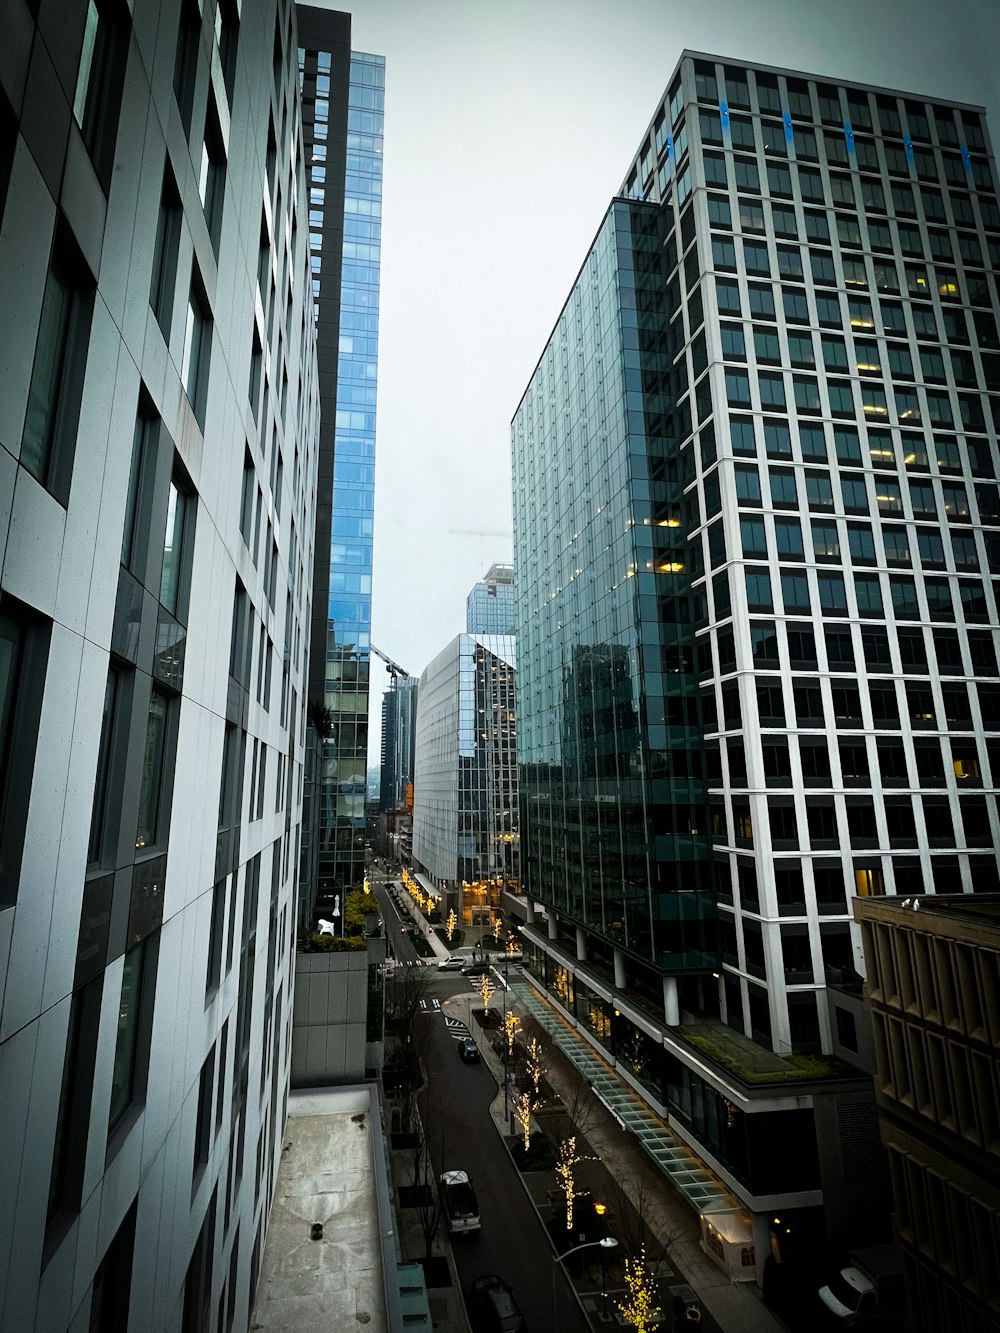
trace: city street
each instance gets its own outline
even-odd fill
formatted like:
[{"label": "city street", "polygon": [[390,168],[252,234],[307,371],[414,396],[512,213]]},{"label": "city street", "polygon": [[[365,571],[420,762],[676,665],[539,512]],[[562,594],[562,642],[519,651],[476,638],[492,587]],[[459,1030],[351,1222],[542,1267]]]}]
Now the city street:
[{"label": "city street", "polygon": [[497,1273],[511,1285],[530,1330],[559,1329],[560,1333],[588,1333],[588,1327],[560,1271],[557,1281],[557,1318],[552,1315],[552,1252],[547,1235],[522,1186],[520,1179],[490,1116],[489,1106],[497,1094],[497,1084],[484,1063],[465,1065],[458,1057],[457,1037],[468,1031],[433,1008],[433,1003],[470,988],[469,980],[460,976],[446,977],[434,974],[427,985],[428,1011],[417,1020],[423,1027],[423,1048],[428,1080],[423,1110],[435,1172],[455,1168],[467,1171],[476,1189],[483,1229],[477,1239],[458,1238],[452,1248],[464,1291],[479,1274]]}]

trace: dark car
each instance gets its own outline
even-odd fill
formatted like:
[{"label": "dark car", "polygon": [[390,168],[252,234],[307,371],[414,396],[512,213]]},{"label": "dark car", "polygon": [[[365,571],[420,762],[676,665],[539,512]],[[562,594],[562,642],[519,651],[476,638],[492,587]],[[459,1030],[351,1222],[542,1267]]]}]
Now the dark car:
[{"label": "dark car", "polygon": [[459,1041],[458,1046],[460,1057],[463,1062],[470,1063],[480,1062],[480,1050],[475,1040],[471,1037],[466,1037]]},{"label": "dark car", "polygon": [[498,1275],[483,1275],[473,1281],[470,1290],[472,1308],[484,1328],[494,1333],[524,1333],[526,1325],[510,1287]]},{"label": "dark car", "polygon": [[472,977],[486,975],[492,971],[492,965],[488,962],[476,962],[466,966],[461,969],[463,975]]}]

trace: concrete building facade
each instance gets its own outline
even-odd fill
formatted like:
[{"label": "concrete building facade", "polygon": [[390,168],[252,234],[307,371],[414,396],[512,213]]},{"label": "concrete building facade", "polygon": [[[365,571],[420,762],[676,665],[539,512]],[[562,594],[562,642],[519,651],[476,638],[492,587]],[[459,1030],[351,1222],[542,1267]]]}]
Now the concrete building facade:
[{"label": "concrete building facade", "polygon": [[[996,179],[981,109],[685,52],[627,171],[512,422],[523,863],[528,894],[545,908],[548,925],[527,930],[538,978],[633,1074],[760,1219],[776,1205],[823,1229],[815,1206],[836,1187],[828,1132],[847,1101],[833,1060],[826,973],[855,974],[862,964],[850,908],[856,895],[996,887],[1000,728],[995,546],[1000,522],[997,439],[1000,416],[996,268],[1000,253]],[[640,999],[646,1027],[614,1031],[625,993]],[[762,1050],[776,1060],[767,1099],[750,1075]],[[780,1181],[759,1150],[781,1123]],[[803,1096],[782,1085],[781,1064],[790,1085],[810,1067],[822,1078]]]},{"label": "concrete building facade", "polygon": [[294,11],[285,0],[249,4],[168,2],[31,4],[8,4],[0,63],[0,281],[7,313],[0,334],[0,878],[0,1113],[5,1145],[0,1174],[0,1326],[16,1329],[247,1327],[284,1128],[289,1062],[295,879],[299,848],[308,608],[312,576],[319,409]]},{"label": "concrete building facade", "polygon": [[882,1135],[891,1165],[897,1239],[903,1253],[910,1329],[917,1333],[945,1328],[996,1329],[1000,1299],[994,1243],[1000,1221],[1000,1137],[998,1133],[998,1050],[1000,1046],[1000,895],[856,899],[855,916],[860,923],[866,971],[865,999],[875,1028],[877,1094]]}]

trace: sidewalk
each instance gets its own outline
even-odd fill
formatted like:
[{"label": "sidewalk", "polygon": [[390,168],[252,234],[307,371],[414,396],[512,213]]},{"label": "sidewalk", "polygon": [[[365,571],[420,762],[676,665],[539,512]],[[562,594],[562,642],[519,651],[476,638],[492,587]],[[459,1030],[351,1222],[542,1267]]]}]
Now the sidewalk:
[{"label": "sidewalk", "polygon": [[[756,1286],[732,1283],[700,1247],[698,1222],[689,1206],[649,1161],[633,1134],[623,1129],[596,1097],[588,1098],[583,1134],[611,1183],[642,1182],[642,1220],[667,1255],[669,1272],[660,1288],[660,1301],[669,1309],[671,1296],[679,1292],[685,1300],[697,1302],[709,1317],[700,1324],[706,1332],[716,1326],[725,1333],[786,1333],[783,1323],[764,1306]],[[511,1130],[504,1117],[503,1068],[486,1035],[470,1015],[478,997],[470,993],[445,1000],[442,1010],[466,1021],[501,1089],[490,1110],[498,1132],[507,1137]],[[552,1043],[546,1043],[546,1080],[566,1106],[572,1104],[580,1078],[576,1070]],[[524,1013],[513,990],[508,993],[508,1007]],[[663,1327],[670,1327],[668,1314]],[[596,1317],[595,1327],[604,1321]]]}]

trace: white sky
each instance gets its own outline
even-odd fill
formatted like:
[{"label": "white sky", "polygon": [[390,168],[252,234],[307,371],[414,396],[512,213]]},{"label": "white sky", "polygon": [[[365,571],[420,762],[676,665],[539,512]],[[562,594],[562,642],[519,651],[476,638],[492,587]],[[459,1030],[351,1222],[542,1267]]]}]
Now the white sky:
[{"label": "white sky", "polygon": [[[599,224],[684,48],[986,105],[995,137],[1000,138],[1000,0],[577,0],[358,0],[352,7],[343,0],[330,8],[352,8],[352,47],[386,56],[385,151],[372,641],[414,675],[464,626],[465,596],[491,562],[512,559],[509,422]],[[373,657],[369,762],[378,763],[382,689],[389,680]]]}]

